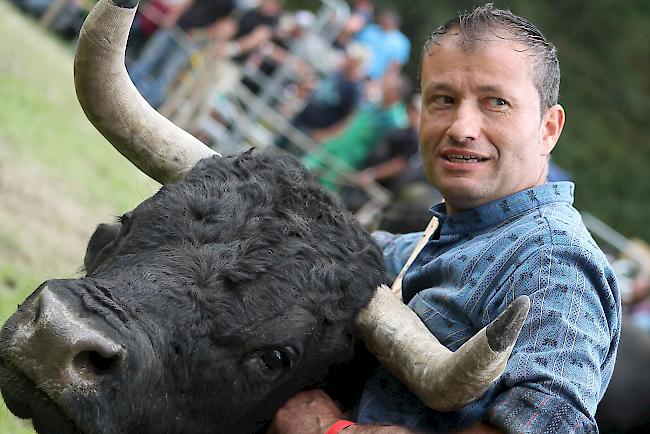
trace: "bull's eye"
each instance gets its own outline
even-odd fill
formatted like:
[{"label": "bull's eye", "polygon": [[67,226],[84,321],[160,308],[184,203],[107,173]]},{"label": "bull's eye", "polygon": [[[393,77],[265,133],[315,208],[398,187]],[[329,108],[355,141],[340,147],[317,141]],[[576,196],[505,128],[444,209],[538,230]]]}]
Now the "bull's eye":
[{"label": "bull's eye", "polygon": [[291,346],[276,346],[272,347],[260,348],[248,354],[243,360],[243,367],[249,374],[251,380],[256,379],[259,383],[268,385],[272,382],[285,377],[291,373],[294,365],[298,359],[298,354]]},{"label": "bull's eye", "polygon": [[279,350],[275,349],[271,349],[262,353],[260,356],[265,368],[272,371],[275,370],[288,367],[290,366],[290,359],[286,354]]}]

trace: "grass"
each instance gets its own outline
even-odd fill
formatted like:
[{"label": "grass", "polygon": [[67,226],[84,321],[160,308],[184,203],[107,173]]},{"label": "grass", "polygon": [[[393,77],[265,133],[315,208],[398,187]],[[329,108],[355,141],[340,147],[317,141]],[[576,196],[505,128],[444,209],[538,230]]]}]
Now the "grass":
[{"label": "grass", "polygon": [[[0,289],[0,324],[11,314],[16,307],[24,298],[25,292],[18,289],[21,288],[34,288],[38,283],[35,279],[31,277],[29,270],[21,270],[19,266],[3,265],[0,268],[0,280],[4,289]],[[17,419],[6,408],[0,398],[0,434],[30,434],[34,432],[32,431],[30,422]]]},{"label": "grass", "polygon": [[122,209],[130,208],[134,204],[132,190],[134,177],[139,173],[120,156],[110,148],[85,117],[76,99],[73,88],[72,59],[73,46],[54,39],[30,20],[21,16],[9,5],[2,3],[0,50],[1,57],[0,64],[0,135],[17,155],[49,168],[50,174],[60,174],[63,169],[75,176],[61,177],[69,179],[66,185],[72,196],[79,200],[85,205],[95,206],[100,198],[103,204]]},{"label": "grass", "polygon": [[[76,276],[83,258],[85,243],[97,223],[110,220],[132,208],[157,189],[157,184],[140,173],[108,145],[87,120],[79,106],[73,89],[72,62],[73,47],[47,33],[32,20],[22,15],[7,2],[0,2],[0,205],[0,324],[4,323],[26,296],[45,279]],[[14,417],[0,400],[0,434],[15,434],[32,433],[31,425]]]}]

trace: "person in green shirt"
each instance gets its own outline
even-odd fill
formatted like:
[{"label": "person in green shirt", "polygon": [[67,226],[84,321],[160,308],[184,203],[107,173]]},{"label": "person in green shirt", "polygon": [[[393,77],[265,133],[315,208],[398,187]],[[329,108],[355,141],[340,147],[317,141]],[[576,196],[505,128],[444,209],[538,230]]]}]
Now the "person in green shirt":
[{"label": "person in green shirt", "polygon": [[369,102],[360,107],[352,116],[348,123],[338,135],[323,142],[318,149],[303,156],[302,160],[305,166],[319,178],[322,185],[334,192],[338,191],[342,183],[341,174],[360,168],[362,164],[369,156],[377,143],[381,141],[385,134],[392,129],[406,126],[407,122],[406,108],[403,101],[408,94],[411,87],[408,79],[398,73],[388,74],[382,79],[381,92],[381,97],[377,103]]}]

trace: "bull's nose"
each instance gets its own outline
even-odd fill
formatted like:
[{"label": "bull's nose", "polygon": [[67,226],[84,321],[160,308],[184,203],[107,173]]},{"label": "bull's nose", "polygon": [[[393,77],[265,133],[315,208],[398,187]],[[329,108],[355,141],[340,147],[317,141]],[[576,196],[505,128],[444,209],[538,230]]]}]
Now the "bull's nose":
[{"label": "bull's nose", "polygon": [[9,352],[13,364],[24,372],[40,388],[50,395],[63,392],[71,387],[79,391],[94,389],[102,379],[118,370],[125,357],[125,349],[92,325],[91,321],[74,312],[57,293],[45,287],[39,295],[22,307],[24,311],[15,324],[16,329]]}]

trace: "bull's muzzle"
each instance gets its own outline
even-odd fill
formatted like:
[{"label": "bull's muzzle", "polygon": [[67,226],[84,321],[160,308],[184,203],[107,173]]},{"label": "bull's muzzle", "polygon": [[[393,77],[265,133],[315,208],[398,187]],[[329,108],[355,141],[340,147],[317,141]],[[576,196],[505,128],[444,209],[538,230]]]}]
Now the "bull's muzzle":
[{"label": "bull's muzzle", "polygon": [[71,306],[71,302],[45,286],[38,295],[24,303],[7,325],[14,330],[13,335],[9,338],[7,354],[3,354],[4,358],[28,377],[44,392],[54,400],[62,393],[72,389],[76,392],[87,392],[96,389],[103,379],[114,374],[122,365],[126,356],[126,350],[109,337]]}]

